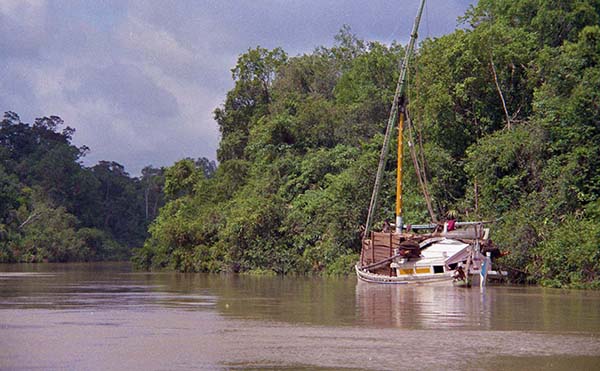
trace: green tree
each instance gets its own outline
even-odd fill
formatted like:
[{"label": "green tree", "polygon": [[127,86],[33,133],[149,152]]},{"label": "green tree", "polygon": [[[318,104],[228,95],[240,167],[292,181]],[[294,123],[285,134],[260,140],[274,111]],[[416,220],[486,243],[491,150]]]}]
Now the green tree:
[{"label": "green tree", "polygon": [[[414,150],[435,209],[440,217],[455,209],[461,217],[492,220],[492,240],[508,254],[496,262],[510,271],[512,280],[557,286],[598,287],[598,231],[591,224],[599,216],[600,174],[599,136],[600,46],[600,4],[596,1],[482,0],[464,15],[464,27],[448,35],[423,41],[409,72],[408,108],[409,120],[404,146],[404,204],[406,221],[413,224],[430,220],[409,151]],[[318,47],[311,53],[290,58],[281,50],[251,49],[240,57],[232,72],[235,85],[214,114],[222,135],[218,153],[219,165],[214,172],[188,158],[165,170],[165,190],[169,199],[149,229],[149,237],[133,259],[142,268],[165,268],[186,271],[231,271],[284,274],[314,272],[329,274],[350,271],[360,249],[361,225],[365,219],[386,121],[403,46],[364,42],[344,26],[332,47]],[[393,216],[396,148],[386,164],[376,224]]]},{"label": "green tree", "polygon": [[272,83],[278,67],[288,58],[282,50],[278,48],[271,50],[258,47],[249,50],[238,58],[237,65],[232,70],[232,76],[235,82],[235,88],[228,93],[224,106],[216,109],[214,114],[222,136],[218,151],[218,158],[220,162],[230,159],[244,159],[244,150],[251,125],[256,118],[267,113],[268,106],[272,99],[271,94]]}]

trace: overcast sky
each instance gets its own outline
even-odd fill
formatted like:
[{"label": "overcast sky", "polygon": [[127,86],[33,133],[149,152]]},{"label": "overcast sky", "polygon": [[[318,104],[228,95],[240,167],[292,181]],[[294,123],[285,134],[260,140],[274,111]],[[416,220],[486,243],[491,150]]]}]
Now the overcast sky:
[{"label": "overcast sky", "polygon": [[[223,102],[226,92],[232,88],[231,70],[240,54],[258,45],[268,48],[281,47],[291,56],[311,52],[316,46],[331,46],[338,30],[346,23],[360,39],[388,43],[395,40],[405,43],[408,38],[419,0],[347,0],[277,0],[229,1],[225,0],[165,1],[92,0],[86,1],[0,0],[0,112],[15,111],[24,122],[32,123],[35,117],[57,115],[76,130],[74,141],[76,145],[87,145],[92,149],[83,162],[91,166],[101,159],[120,162],[131,175],[138,175],[145,165],[167,166],[184,157],[207,157],[215,160],[219,137],[218,128],[212,117],[213,110]],[[457,25],[456,20],[475,0],[430,0],[426,7],[421,24],[420,38],[437,36],[454,31]]]}]

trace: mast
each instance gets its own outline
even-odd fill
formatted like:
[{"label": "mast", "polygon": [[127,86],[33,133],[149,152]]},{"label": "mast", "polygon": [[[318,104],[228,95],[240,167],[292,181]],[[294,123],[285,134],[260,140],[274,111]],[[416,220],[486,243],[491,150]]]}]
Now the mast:
[{"label": "mast", "polygon": [[419,8],[414,22],[410,40],[405,52],[405,56],[402,62],[393,102],[386,129],[384,141],[380,156],[375,183],[369,207],[367,219],[365,226],[365,236],[369,232],[373,220],[384,167],[389,148],[389,144],[392,128],[398,119],[399,132],[398,145],[397,191],[396,200],[396,232],[401,232],[403,227],[402,210],[402,131],[404,125],[406,97],[406,79],[408,62],[412,54],[418,33],[418,29],[425,0],[421,0]]},{"label": "mast", "polygon": [[403,174],[402,170],[403,154],[403,133],[405,113],[404,111],[405,107],[403,103],[399,108],[398,134],[397,151],[397,166],[396,189],[396,200],[395,217],[396,233],[401,233],[403,228],[402,207],[402,178]]}]

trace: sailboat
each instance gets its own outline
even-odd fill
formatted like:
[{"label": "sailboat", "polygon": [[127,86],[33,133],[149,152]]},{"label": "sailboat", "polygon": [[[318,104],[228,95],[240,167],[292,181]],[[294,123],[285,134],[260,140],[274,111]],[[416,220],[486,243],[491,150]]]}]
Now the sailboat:
[{"label": "sailboat", "polygon": [[[457,286],[469,286],[475,281],[484,284],[491,267],[491,253],[496,250],[489,237],[489,229],[485,221],[463,222],[449,220],[444,223],[435,223],[409,226],[404,224],[402,214],[402,175],[403,135],[406,117],[406,79],[408,64],[413,52],[425,0],[422,0],[420,4],[402,64],[388,121],[374,186],[362,240],[360,260],[354,267],[359,280],[372,283],[395,284],[428,283],[453,283]],[[397,122],[398,140],[395,223],[386,222],[382,231],[371,231],[378,196],[392,132]]]}]

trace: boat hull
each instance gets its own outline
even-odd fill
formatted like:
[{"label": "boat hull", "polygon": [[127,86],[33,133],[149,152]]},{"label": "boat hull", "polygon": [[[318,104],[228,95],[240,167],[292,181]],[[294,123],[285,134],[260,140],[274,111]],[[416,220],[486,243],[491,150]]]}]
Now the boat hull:
[{"label": "boat hull", "polygon": [[448,272],[435,274],[403,275],[395,276],[383,275],[361,270],[358,264],[355,267],[356,274],[360,281],[369,283],[384,284],[450,284],[452,281],[452,272]]}]

